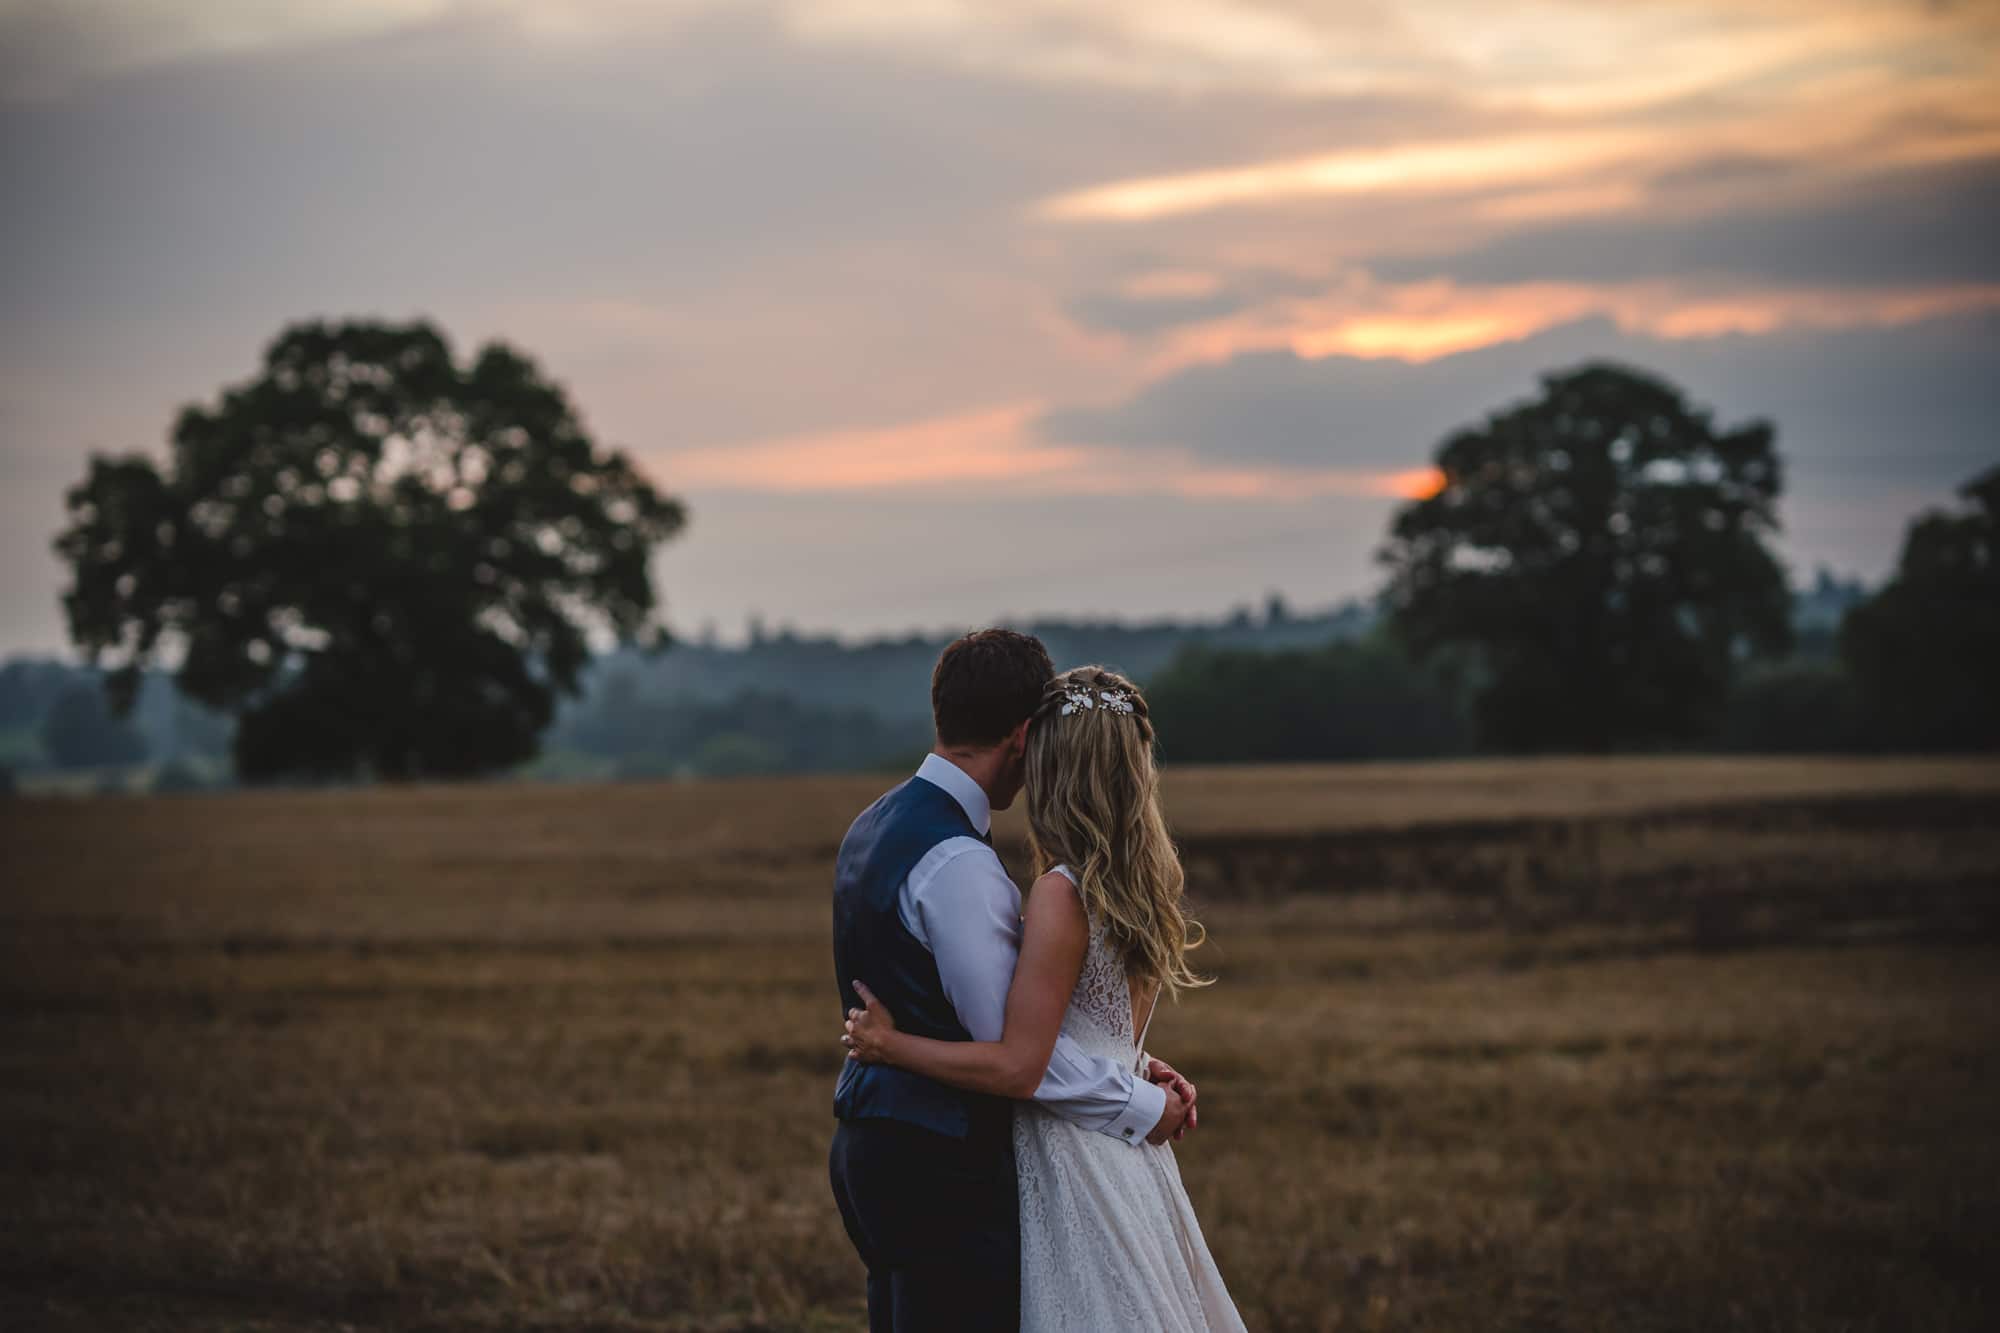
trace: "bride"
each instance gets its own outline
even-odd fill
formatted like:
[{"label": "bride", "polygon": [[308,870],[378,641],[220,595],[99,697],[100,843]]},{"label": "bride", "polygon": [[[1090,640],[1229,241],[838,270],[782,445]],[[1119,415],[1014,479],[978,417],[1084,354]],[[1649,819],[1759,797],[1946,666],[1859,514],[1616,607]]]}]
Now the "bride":
[{"label": "bride", "polygon": [[[1098,667],[1080,667],[1054,677],[1029,725],[1026,752],[1026,803],[1033,860],[1045,869],[1026,901],[1021,952],[1007,1001],[1004,1034],[998,1042],[937,1041],[899,1032],[889,1011],[857,982],[865,1008],[849,1010],[846,1040],[852,1060],[895,1065],[946,1084],[1005,1097],[1038,1080],[1061,1032],[1090,1053],[1141,1065],[1143,1039],[1161,994],[1208,984],[1189,969],[1186,953],[1200,941],[1200,929],[1183,912],[1183,873],[1159,811],[1152,727],[1145,699],[1128,679]],[[1020,1209],[1022,1329],[1031,1333],[1139,1329],[1176,1333],[1243,1329],[1197,1223],[1170,1146],[1132,1148],[1017,1100],[1012,1125]]]}]

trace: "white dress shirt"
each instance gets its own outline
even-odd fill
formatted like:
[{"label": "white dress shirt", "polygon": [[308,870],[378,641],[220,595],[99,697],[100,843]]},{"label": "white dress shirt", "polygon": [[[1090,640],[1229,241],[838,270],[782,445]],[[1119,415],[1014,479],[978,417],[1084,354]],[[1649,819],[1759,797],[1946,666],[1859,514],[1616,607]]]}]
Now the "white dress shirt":
[{"label": "white dress shirt", "polygon": [[[992,847],[980,838],[960,836],[937,844],[910,872],[899,894],[899,915],[904,924],[933,955],[948,999],[974,1041],[999,1041],[1004,1033],[1006,1002],[1021,942],[1021,896]],[[1084,1055],[1067,1036],[1058,1036],[1049,1066],[1033,1098],[1042,1107],[1077,1124],[1135,1145],[1143,1142],[1165,1110],[1165,1090],[1142,1079],[1116,1060]],[[976,781],[947,759],[934,753],[924,759],[916,775],[953,795],[982,836],[991,830],[990,802]]]}]

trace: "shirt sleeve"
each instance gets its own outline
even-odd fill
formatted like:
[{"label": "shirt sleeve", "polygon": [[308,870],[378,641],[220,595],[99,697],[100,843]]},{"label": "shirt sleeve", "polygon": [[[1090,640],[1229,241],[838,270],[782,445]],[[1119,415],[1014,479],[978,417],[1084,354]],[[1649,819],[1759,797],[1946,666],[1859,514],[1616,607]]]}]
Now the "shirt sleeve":
[{"label": "shirt sleeve", "polygon": [[[968,846],[939,865],[925,881],[909,886],[920,937],[931,947],[947,998],[974,1040],[997,1041],[1003,1036],[1006,1000],[1021,945],[1020,894],[991,849],[973,839]],[[1086,1055],[1068,1036],[1058,1036],[1049,1066],[1033,1098],[1040,1106],[1081,1126],[1132,1144],[1142,1143],[1165,1109],[1165,1092],[1113,1059]]]}]

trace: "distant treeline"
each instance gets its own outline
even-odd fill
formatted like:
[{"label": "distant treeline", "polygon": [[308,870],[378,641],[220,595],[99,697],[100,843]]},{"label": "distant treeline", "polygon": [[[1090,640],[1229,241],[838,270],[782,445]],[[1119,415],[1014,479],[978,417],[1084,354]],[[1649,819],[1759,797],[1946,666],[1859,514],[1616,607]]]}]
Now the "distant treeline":
[{"label": "distant treeline", "polygon": [[1441,757],[1470,751],[1474,738],[1461,691],[1443,671],[1415,664],[1383,636],[1362,641],[1330,643],[1314,649],[1264,652],[1194,647],[1185,650],[1147,688],[1164,760],[1201,762],[1278,762],[1349,758]]},{"label": "distant treeline", "polygon": [[[1275,599],[1212,622],[1030,622],[1060,665],[1105,661],[1148,683],[1165,758],[1186,762],[1293,761],[1457,755],[1480,748],[1468,705],[1472,667],[1466,662],[1413,663],[1363,603],[1302,615]],[[538,778],[629,778],[855,770],[909,764],[929,745],[927,673],[947,638],[936,634],[854,644],[781,632],[754,635],[746,646],[682,643],[661,654],[617,653],[594,663],[581,698],[564,707],[536,762],[517,771]],[[19,773],[101,775],[106,785],[198,786],[229,782],[230,720],[179,697],[163,673],[148,673],[131,719],[114,719],[105,704],[100,672],[47,660],[17,659],[0,666],[0,765]],[[1843,751],[1870,748],[1857,694],[1837,655],[1836,626],[1867,590],[1823,572],[1794,599],[1795,655],[1745,671],[1712,747],[1764,751]]]},{"label": "distant treeline", "polygon": [[929,724],[885,719],[870,710],[807,704],[788,694],[747,689],[724,701],[681,698],[658,702],[639,695],[633,677],[620,674],[594,696],[591,708],[570,712],[552,732],[538,774],[546,776],[589,774],[618,777],[714,776],[845,771],[868,767],[913,765],[930,744]]},{"label": "distant treeline", "polygon": [[[708,639],[680,640],[666,653],[651,655],[632,650],[616,651],[593,662],[584,700],[565,711],[593,711],[595,694],[616,681],[629,681],[629,695],[653,701],[723,702],[746,691],[789,696],[813,707],[869,710],[892,723],[929,721],[928,681],[931,669],[951,635],[932,633],[849,642],[831,635],[804,635],[784,626],[772,633],[753,619],[745,646],[720,645]],[[1264,650],[1310,647],[1364,635],[1379,618],[1373,604],[1357,600],[1304,614],[1272,594],[1257,611],[1245,604],[1218,620],[1168,619],[1137,623],[1043,618],[1011,624],[1042,639],[1057,664],[1105,663],[1139,679],[1151,678],[1188,645]]]},{"label": "distant treeline", "polygon": [[[1264,762],[1455,756],[1493,748],[1479,735],[1473,704],[1483,674],[1475,656],[1445,653],[1417,662],[1385,628],[1363,637],[1302,650],[1268,652],[1189,646],[1148,684],[1164,759],[1191,762]],[[1742,678],[1720,725],[1702,743],[1708,748],[1783,751],[1839,751],[1867,748],[1854,714],[1853,694],[1837,659],[1837,627],[1849,609],[1867,599],[1864,586],[1823,571],[1792,599],[1793,655],[1754,667]]]},{"label": "distant treeline", "polygon": [[[626,648],[600,657],[584,673],[580,697],[564,700],[537,760],[515,771],[539,778],[697,776],[865,769],[910,760],[929,746],[929,673],[950,634],[919,634],[854,642],[782,628],[770,633],[754,623],[743,646],[685,639],[658,653]],[[130,718],[116,718],[105,701],[104,672],[47,659],[17,658],[0,666],[0,768],[22,775],[67,776],[111,788],[160,783],[180,787],[228,782],[232,721],[179,695],[165,670],[145,672]],[[1041,619],[1019,626],[1041,637],[1059,663],[1103,662],[1147,680],[1188,647],[1278,650],[1355,638],[1376,625],[1375,609],[1360,600],[1302,614],[1274,594],[1256,611],[1246,604],[1220,619],[1134,622]]]},{"label": "distant treeline", "polygon": [[[1385,635],[1364,640],[1278,653],[1190,648],[1152,681],[1149,690],[1164,760],[1211,763],[1448,757],[1487,752],[1472,714],[1473,663],[1417,663]],[[1914,734],[1871,712],[1847,669],[1833,652],[1832,635],[1802,635],[1799,655],[1749,666],[1734,685],[1714,730],[1682,748],[1747,753],[1854,753],[1903,750],[1945,751],[1984,748],[1971,732]]]}]

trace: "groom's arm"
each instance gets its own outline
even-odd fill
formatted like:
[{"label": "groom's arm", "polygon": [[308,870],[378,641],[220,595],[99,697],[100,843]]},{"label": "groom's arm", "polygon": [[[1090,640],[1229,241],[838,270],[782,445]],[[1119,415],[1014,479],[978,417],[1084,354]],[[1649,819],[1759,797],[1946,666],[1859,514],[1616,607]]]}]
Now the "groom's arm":
[{"label": "groom's arm", "polygon": [[[974,1041],[999,1041],[1004,1033],[1006,1003],[1020,949],[1020,894],[991,848],[970,838],[960,849],[939,848],[947,857],[927,876],[923,865],[913,874],[907,922],[932,951],[948,999]],[[1058,1035],[1048,1069],[1034,1095],[1037,1105],[1084,1127],[1135,1145],[1144,1142],[1166,1111],[1167,1090],[1137,1076],[1119,1061],[1084,1054],[1069,1037]]]}]

